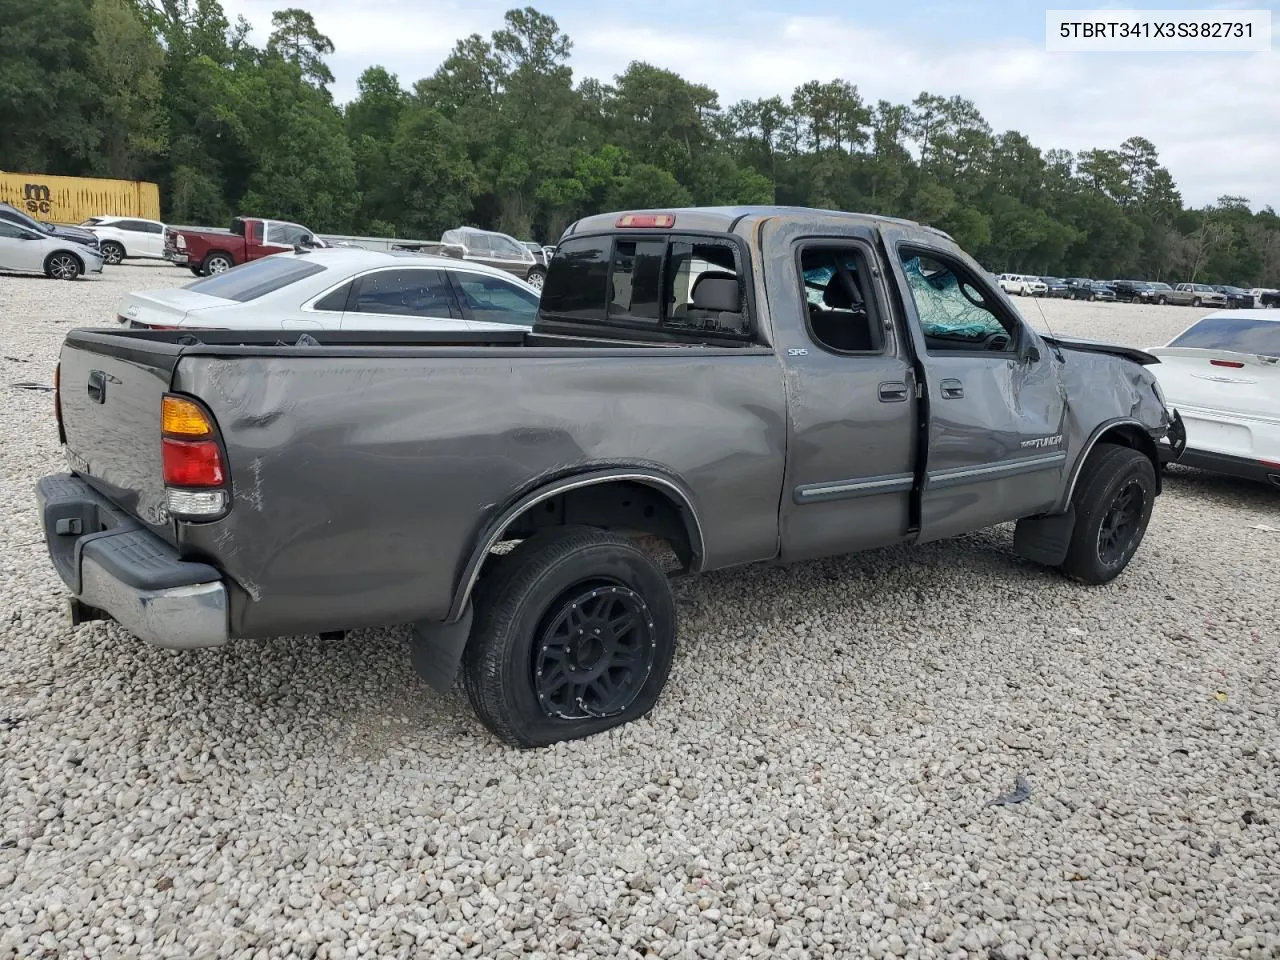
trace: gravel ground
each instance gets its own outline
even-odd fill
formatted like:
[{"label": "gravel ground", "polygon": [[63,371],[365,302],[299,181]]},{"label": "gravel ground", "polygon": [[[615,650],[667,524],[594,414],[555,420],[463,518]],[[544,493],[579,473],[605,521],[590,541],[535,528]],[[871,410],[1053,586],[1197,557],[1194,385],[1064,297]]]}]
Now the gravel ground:
[{"label": "gravel ground", "polygon": [[[47,382],[65,329],[109,321],[124,290],[187,281],[177,268],[124,266],[75,285],[0,275],[0,518],[0,753],[4,801],[0,841],[0,957],[746,957],[1280,957],[1280,631],[1280,497],[1259,486],[1174,468],[1141,552],[1116,584],[1088,590],[1012,557],[1009,527],[909,550],[895,549],[784,569],[759,568],[712,575],[680,586],[681,646],[665,697],[648,719],[594,739],[535,752],[504,750],[484,735],[459,694],[439,698],[412,675],[402,630],[364,631],[337,645],[303,637],[183,655],[145,648],[112,625],[63,626],[63,588],[47,561],[34,511],[33,482],[61,465],[47,393],[14,388],[15,381]],[[1161,341],[1199,315],[1187,308],[1048,302],[1042,310],[1055,330],[1143,345]],[[1021,777],[1031,788],[1028,802],[989,807]],[[1020,305],[1042,327],[1036,304]]]}]

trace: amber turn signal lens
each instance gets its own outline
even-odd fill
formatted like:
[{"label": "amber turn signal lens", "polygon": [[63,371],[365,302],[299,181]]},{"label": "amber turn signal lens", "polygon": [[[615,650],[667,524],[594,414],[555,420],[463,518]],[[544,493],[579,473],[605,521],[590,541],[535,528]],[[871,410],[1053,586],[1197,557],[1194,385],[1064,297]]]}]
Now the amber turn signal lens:
[{"label": "amber turn signal lens", "polygon": [[195,403],[180,397],[167,395],[162,400],[162,432],[167,435],[187,437],[204,437],[213,435],[213,426],[205,412]]}]

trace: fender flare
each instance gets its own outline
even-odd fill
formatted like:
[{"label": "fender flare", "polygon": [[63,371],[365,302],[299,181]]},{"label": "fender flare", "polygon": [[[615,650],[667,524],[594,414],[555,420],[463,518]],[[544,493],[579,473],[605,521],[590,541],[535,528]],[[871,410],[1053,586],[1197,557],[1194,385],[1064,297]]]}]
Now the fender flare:
[{"label": "fender flare", "polygon": [[1062,510],[1069,506],[1083,466],[1096,445],[1104,435],[1118,427],[1133,427],[1146,442],[1141,442],[1140,448],[1151,460],[1156,472],[1157,493],[1160,492],[1159,454],[1154,440],[1151,439],[1147,427],[1139,421],[1129,416],[1105,421],[1092,432],[1071,469],[1068,481],[1058,505],[1058,510]]},{"label": "fender flare", "polygon": [[691,495],[680,481],[655,468],[611,467],[564,476],[515,496],[508,506],[480,531],[456,586],[446,623],[454,622],[464,614],[484,561],[507,528],[521,515],[536,504],[561,494],[586,487],[615,482],[633,482],[650,486],[674,501],[684,523],[691,550],[691,572],[699,572],[705,559],[705,541],[702,526]]}]

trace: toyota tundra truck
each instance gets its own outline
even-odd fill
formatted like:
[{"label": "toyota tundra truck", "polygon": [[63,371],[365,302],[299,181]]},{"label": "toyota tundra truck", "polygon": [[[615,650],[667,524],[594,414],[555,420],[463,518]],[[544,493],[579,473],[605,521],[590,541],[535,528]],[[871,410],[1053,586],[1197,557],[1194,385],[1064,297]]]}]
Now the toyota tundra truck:
[{"label": "toyota tundra truck", "polygon": [[188,227],[168,227],[164,235],[164,258],[176,264],[186,266],[198,277],[225,272],[233,267],[262,257],[304,248],[321,248],[328,245],[307,228],[294,223],[256,218],[236,217],[228,230],[197,229]]},{"label": "toyota tundra truck", "polygon": [[37,496],[51,558],[69,591],[72,623],[111,618],[144,642],[168,648],[215,647],[236,640],[410,623],[412,661],[433,688],[446,691],[459,675],[479,719],[503,741],[526,747],[586,736],[645,715],[668,679],[678,631],[670,578],[759,562],[786,563],[903,543],[923,543],[1014,520],[1013,551],[1085,584],[1105,584],[1123,571],[1140,546],[1161,484],[1159,468],[1186,444],[1179,417],[1166,407],[1144,351],[1036,333],[993,279],[942,232],[904,220],[801,209],[754,207],[604,214],[576,221],[559,240],[532,331],[415,333],[71,330],[61,351],[56,405],[69,471],[41,480]]}]

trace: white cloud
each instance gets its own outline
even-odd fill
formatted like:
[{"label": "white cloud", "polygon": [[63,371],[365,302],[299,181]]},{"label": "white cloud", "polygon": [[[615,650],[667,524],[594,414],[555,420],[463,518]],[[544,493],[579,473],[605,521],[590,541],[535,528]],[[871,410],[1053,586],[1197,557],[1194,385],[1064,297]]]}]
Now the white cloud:
[{"label": "white cloud", "polygon": [[[704,20],[646,25],[619,14],[575,9],[553,14],[574,42],[572,64],[578,76],[614,77],[632,60],[645,60],[717,89],[724,105],[744,97],[785,95],[805,80],[841,78],[857,84],[866,99],[907,102],[922,91],[971,97],[995,130],[1020,129],[1041,149],[1113,147],[1129,136],[1142,135],[1155,143],[1189,204],[1202,205],[1225,193],[1248,196],[1255,206],[1280,206],[1280,111],[1275,98],[1280,86],[1280,58],[1273,54],[1048,53],[1040,41],[998,37],[966,39],[946,30],[869,28],[844,18],[817,18],[746,12],[708,28]],[[433,71],[458,39],[474,31],[486,35],[500,24],[502,11],[512,4],[447,0],[366,0],[360,5],[321,0],[309,5],[320,29],[335,40],[336,97],[352,96],[357,75],[366,65],[382,63],[408,85]],[[228,15],[245,14],[265,36],[276,0],[227,0]]]}]

